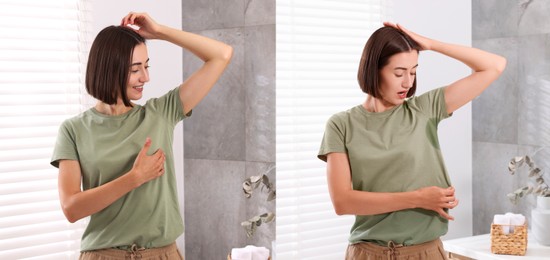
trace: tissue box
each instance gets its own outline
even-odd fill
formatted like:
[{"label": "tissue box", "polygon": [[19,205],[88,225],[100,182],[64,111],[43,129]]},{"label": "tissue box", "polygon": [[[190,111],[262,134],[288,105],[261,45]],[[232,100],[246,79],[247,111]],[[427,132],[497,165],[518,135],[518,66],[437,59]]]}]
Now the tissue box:
[{"label": "tissue box", "polygon": [[[505,225],[491,224],[491,230],[490,234],[491,238],[491,252],[495,254],[512,255],[517,255],[521,256],[525,255],[527,247],[527,221],[522,225]],[[503,228],[504,226],[513,227],[513,233],[505,234]]]}]

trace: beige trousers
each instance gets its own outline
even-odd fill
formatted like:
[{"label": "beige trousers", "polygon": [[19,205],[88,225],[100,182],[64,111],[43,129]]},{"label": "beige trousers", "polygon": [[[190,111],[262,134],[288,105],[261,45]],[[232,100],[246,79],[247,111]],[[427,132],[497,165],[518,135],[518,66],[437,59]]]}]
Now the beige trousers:
[{"label": "beige trousers", "polygon": [[411,246],[400,246],[396,245],[392,242],[388,243],[387,247],[382,246],[371,243],[364,243],[350,244],[347,249],[346,254],[346,260],[422,260],[447,260],[445,249],[444,251],[440,238],[432,241],[417,245]]},{"label": "beige trousers", "polygon": [[137,248],[134,244],[129,251],[117,249],[105,249],[81,252],[79,260],[124,260],[128,259],[153,260],[184,260],[175,243],[172,244],[164,247],[148,249]]}]

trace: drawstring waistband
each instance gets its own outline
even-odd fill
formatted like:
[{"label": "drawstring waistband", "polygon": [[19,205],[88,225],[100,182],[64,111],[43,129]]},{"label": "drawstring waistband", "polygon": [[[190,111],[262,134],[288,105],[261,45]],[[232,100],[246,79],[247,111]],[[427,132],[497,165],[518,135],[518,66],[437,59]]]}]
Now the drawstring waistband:
[{"label": "drawstring waistband", "polygon": [[396,244],[395,242],[391,241],[389,241],[387,245],[387,249],[384,250],[388,258],[388,260],[395,260],[399,254],[399,252],[395,249],[398,248],[403,247],[403,245],[401,244]]},{"label": "drawstring waistband", "polygon": [[135,244],[133,244],[130,248],[127,253],[126,258],[128,258],[131,260],[137,259],[141,259],[142,257],[140,251],[144,251],[146,249],[143,247],[139,247]]},{"label": "drawstring waistband", "polygon": [[440,239],[435,240],[419,244],[406,246],[402,244],[399,244],[394,241],[388,241],[384,246],[369,242],[362,242],[349,245],[346,254],[346,260],[369,259],[383,259],[392,260],[413,258],[422,260],[447,259]]},{"label": "drawstring waistband", "polygon": [[87,259],[114,259],[127,260],[150,259],[155,258],[156,260],[160,256],[162,256],[162,259],[183,259],[183,257],[178,250],[175,242],[171,244],[163,247],[145,248],[136,244],[129,246],[125,246],[117,248],[101,249],[89,251],[85,251],[81,252],[80,259],[86,260]]}]

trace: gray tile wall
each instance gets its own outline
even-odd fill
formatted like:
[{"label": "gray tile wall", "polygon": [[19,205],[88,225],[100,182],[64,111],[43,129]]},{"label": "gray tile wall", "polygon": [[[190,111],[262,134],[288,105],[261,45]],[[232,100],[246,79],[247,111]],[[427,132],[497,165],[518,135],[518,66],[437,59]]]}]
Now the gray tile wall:
[{"label": "gray tile wall", "polygon": [[[547,15],[550,10],[550,1],[538,0],[523,1],[515,0],[472,0],[472,18],[473,46],[505,56],[509,62],[503,75],[478,98],[473,101],[472,109],[473,141],[473,234],[489,233],[493,215],[508,212],[522,213],[529,218],[531,210],[534,206],[534,197],[530,196],[515,206],[507,200],[506,194],[525,185],[528,181],[526,174],[508,175],[507,165],[510,159],[515,156],[533,153],[539,146],[550,145],[550,90],[550,16]],[[548,149],[539,153],[534,158],[538,164],[548,171],[550,166],[543,160],[550,155]]]},{"label": "gray tile wall", "polygon": [[[249,244],[271,248],[271,243],[275,238],[275,222],[259,226],[254,237],[248,238],[240,223],[245,220],[268,211],[275,211],[275,201],[267,202],[265,193],[256,189],[251,199],[246,199],[242,191],[242,182],[249,176],[266,173],[275,185],[275,171],[268,171],[275,166],[275,0],[187,0],[182,2],[182,29],[226,42],[234,47],[234,54],[230,65],[216,85],[208,95],[194,110],[192,116],[184,121],[184,159],[185,175],[184,182],[186,259],[225,259],[232,248],[243,247]],[[183,52],[184,79],[195,71],[202,62],[189,53]]]}]

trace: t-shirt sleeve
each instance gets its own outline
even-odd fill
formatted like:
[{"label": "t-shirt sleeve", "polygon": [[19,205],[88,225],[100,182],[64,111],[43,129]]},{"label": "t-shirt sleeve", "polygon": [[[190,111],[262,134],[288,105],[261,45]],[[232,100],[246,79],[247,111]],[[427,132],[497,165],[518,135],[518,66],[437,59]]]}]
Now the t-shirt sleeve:
[{"label": "t-shirt sleeve", "polygon": [[346,153],[347,151],[345,145],[345,125],[343,124],[339,114],[336,114],[331,117],[326,124],[325,130],[318,155],[318,158],[326,162],[328,154],[334,152],[341,152]]},{"label": "t-shirt sleeve", "polygon": [[192,115],[192,111],[190,111],[186,114],[184,114],[183,107],[181,100],[179,96],[179,87],[176,87],[168,92],[164,95],[158,98],[154,98],[147,101],[146,107],[148,107],[155,110],[166,118],[175,125],[180,121]]},{"label": "t-shirt sleeve", "polygon": [[427,92],[417,97],[410,100],[411,107],[415,107],[421,112],[431,118],[435,118],[437,122],[452,116],[452,113],[448,114],[444,95],[445,91],[445,87],[441,87]]},{"label": "t-shirt sleeve", "polygon": [[64,159],[71,160],[79,160],[78,152],[76,147],[75,136],[73,131],[71,131],[70,122],[71,121],[67,120],[60,126],[50,164],[55,167],[59,169],[59,161]]}]

